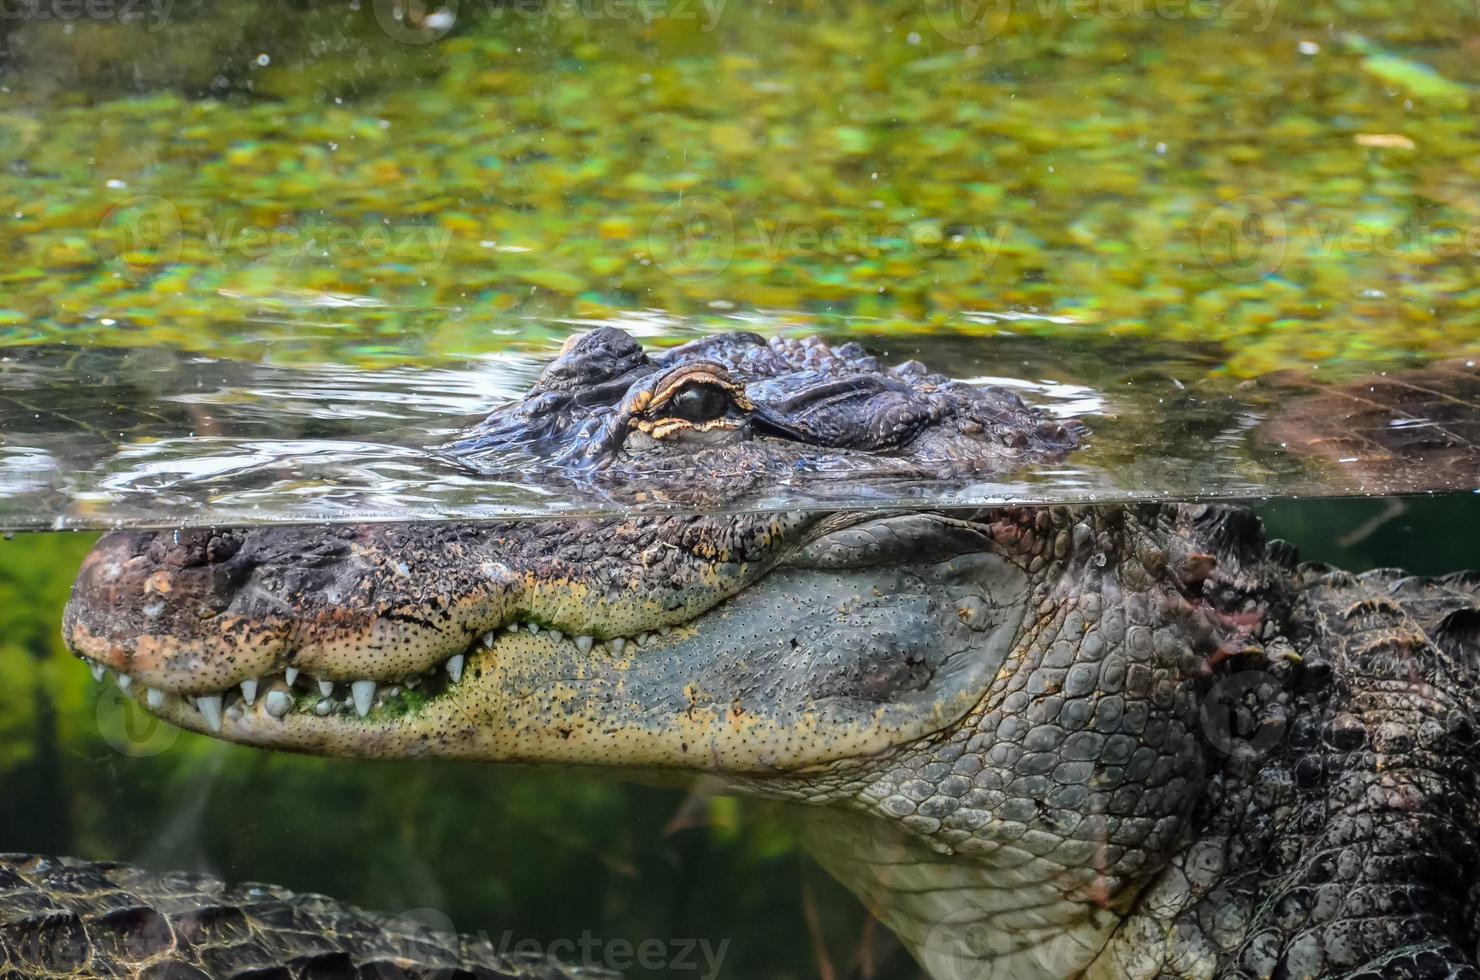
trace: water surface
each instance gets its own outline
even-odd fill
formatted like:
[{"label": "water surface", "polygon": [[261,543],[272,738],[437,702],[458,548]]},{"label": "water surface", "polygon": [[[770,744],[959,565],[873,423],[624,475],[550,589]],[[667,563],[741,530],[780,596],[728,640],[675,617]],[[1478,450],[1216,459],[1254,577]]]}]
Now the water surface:
[{"label": "water surface", "polygon": [[[555,516],[631,506],[576,487],[543,483],[518,460],[487,476],[431,450],[498,405],[517,397],[536,379],[543,356],[517,351],[371,371],[335,365],[287,366],[216,358],[169,349],[90,349],[41,345],[0,352],[0,527],[12,528]],[[877,506],[882,501],[918,506],[1407,493],[1480,487],[1480,405],[1473,401],[1480,379],[1467,380],[1466,400],[1434,398],[1368,424],[1389,429],[1386,446],[1328,446],[1331,406],[1309,401],[1319,385],[1309,374],[1239,382],[1217,375],[1221,354],[1215,346],[1082,338],[1002,336],[853,337],[891,361],[915,358],[975,383],[1004,386],[1059,416],[1082,418],[1092,429],[1086,448],[1055,464],[986,479],[924,482],[851,471],[842,479],[822,473],[792,478],[730,505],[751,508]],[[1338,408],[1377,397],[1360,384]]]}]

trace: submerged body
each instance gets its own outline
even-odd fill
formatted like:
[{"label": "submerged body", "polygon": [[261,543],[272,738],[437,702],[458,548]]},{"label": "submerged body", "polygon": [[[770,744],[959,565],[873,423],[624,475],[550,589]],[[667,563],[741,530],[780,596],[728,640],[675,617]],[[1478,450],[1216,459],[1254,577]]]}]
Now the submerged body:
[{"label": "submerged body", "polygon": [[[74,651],[123,677],[147,708],[179,725],[239,742],[332,755],[462,758],[718,774],[742,792],[792,803],[820,860],[898,933],[933,977],[1480,976],[1474,968],[1477,808],[1472,744],[1480,607],[1471,578],[1420,580],[1385,571],[1358,577],[1297,564],[1241,509],[1166,505],[1139,507],[676,515],[493,524],[120,532],[105,537],[83,567],[63,627]],[[1085,434],[1000,392],[953,383],[913,366],[890,370],[855,351],[724,336],[651,358],[622,334],[604,329],[574,341],[525,400],[498,413],[448,450],[492,468],[507,452],[621,496],[701,504],[809,469],[986,475],[1068,453]]]},{"label": "submerged body", "polygon": [[119,864],[0,854],[0,977],[17,980],[60,980],[68,977],[119,980],[614,980],[606,971],[567,967],[541,958],[502,954],[489,941],[440,932],[416,923],[367,912],[320,895],[300,894],[265,884],[227,885],[209,875],[190,873],[150,873]]}]

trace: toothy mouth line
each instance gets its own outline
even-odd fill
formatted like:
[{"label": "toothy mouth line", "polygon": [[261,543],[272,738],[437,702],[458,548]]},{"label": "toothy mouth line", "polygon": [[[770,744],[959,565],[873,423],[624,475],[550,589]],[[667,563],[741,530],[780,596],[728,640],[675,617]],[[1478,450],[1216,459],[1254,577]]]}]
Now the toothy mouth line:
[{"label": "toothy mouth line", "polygon": [[455,654],[432,669],[391,680],[368,679],[348,681],[316,678],[292,666],[283,671],[249,679],[216,693],[183,695],[143,685],[136,677],[82,657],[99,683],[114,675],[121,691],[139,697],[151,711],[159,711],[172,700],[188,700],[212,732],[220,732],[224,718],[238,718],[250,707],[279,720],[295,712],[365,718],[375,709],[407,710],[417,704],[442,695],[461,681],[469,658],[480,648],[491,648],[500,634],[527,631],[532,634],[543,633],[558,643],[570,643],[581,655],[598,654],[622,655],[628,644],[645,645],[671,630],[666,626],[634,636],[599,640],[590,635],[567,636],[560,630],[525,621],[515,621],[480,635],[463,653]]}]

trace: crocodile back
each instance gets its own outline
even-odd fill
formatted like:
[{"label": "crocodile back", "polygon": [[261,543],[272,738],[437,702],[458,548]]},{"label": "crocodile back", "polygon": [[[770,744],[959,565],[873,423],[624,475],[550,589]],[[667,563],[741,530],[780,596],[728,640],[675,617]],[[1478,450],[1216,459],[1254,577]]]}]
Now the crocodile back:
[{"label": "crocodile back", "polygon": [[1480,579],[1468,574],[1423,579],[1385,568],[1358,576],[1307,565],[1297,573],[1297,594],[1283,634],[1267,647],[1272,660],[1264,670],[1233,673],[1218,686],[1245,723],[1230,739],[1210,739],[1224,755],[1195,823],[1194,837],[1150,887],[1096,966],[1103,974],[1142,977],[1341,977],[1480,978],[1475,962],[1477,896],[1480,890],[1480,796],[1477,792],[1477,680],[1480,676]]},{"label": "crocodile back", "polygon": [[0,979],[115,978],[127,980],[461,980],[611,980],[609,972],[565,967],[548,959],[503,955],[488,941],[439,932],[364,911],[319,895],[294,893],[280,887],[257,884],[228,885],[206,874],[152,873],[124,865],[25,855],[0,855]]}]

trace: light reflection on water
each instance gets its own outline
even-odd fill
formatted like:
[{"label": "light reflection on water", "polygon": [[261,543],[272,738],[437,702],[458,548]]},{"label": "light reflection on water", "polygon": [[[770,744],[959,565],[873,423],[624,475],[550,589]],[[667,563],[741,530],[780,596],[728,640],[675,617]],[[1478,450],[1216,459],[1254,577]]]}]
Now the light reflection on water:
[{"label": "light reflection on water", "polygon": [[[513,462],[507,472],[481,476],[430,450],[529,387],[553,352],[518,351],[369,371],[336,365],[293,367],[219,360],[165,349],[10,348],[0,359],[0,527],[15,529],[157,524],[478,518],[594,513],[632,506],[566,485],[542,484]],[[1390,466],[1376,472],[1357,454],[1292,449],[1317,422],[1287,411],[1309,388],[1272,382],[1234,384],[1217,378],[1218,355],[1210,349],[1095,339],[945,335],[872,338],[853,336],[892,364],[915,357],[933,369],[979,384],[1003,386],[1058,416],[1083,418],[1092,430],[1087,446],[1058,464],[981,479],[925,482],[884,475],[797,475],[731,505],[738,509],[874,506],[893,501],[914,506],[1069,501],[1336,495],[1468,489],[1475,485],[1474,466]],[[692,323],[656,314],[623,317],[621,327],[648,338],[685,338],[699,332]],[[1385,421],[1415,440],[1442,426],[1420,414]],[[1273,434],[1268,421],[1290,416]]]}]

